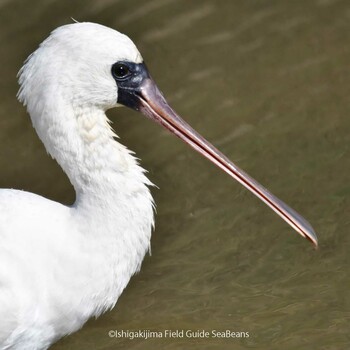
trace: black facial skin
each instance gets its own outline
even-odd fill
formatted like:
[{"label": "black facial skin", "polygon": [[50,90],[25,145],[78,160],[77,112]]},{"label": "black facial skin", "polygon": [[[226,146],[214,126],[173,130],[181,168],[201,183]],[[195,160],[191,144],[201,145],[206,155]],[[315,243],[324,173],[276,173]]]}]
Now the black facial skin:
[{"label": "black facial skin", "polygon": [[145,80],[150,78],[148,70],[145,64],[143,63],[136,64],[131,62],[123,61],[119,61],[112,65],[111,69],[112,75],[117,83],[118,89],[118,103],[133,109],[139,111],[140,105],[141,92],[140,88]]}]

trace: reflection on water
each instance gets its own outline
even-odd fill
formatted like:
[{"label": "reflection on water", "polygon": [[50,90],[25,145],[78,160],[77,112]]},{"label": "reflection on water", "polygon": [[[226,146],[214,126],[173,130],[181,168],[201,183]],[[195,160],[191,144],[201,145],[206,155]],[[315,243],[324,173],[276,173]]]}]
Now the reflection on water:
[{"label": "reflection on water", "polygon": [[[152,241],[152,257],[146,257],[141,273],[134,277],[114,309],[96,321],[92,321],[79,332],[57,343],[53,349],[150,349],[156,346],[166,349],[198,348],[239,349],[251,348],[268,349],[345,349],[350,342],[349,330],[350,302],[349,254],[350,242],[348,213],[350,188],[348,184],[349,162],[349,64],[350,8],[347,2],[331,0],[281,2],[205,0],[101,1],[4,1],[0,2],[0,35],[2,44],[0,93],[0,187],[23,188],[66,203],[73,202],[74,194],[68,181],[55,162],[49,159],[30,125],[29,119],[15,98],[17,87],[15,76],[24,59],[53,28],[75,19],[94,21],[113,27],[131,36],[141,50],[155,79],[171,103],[193,126],[266,186],[310,220],[319,234],[320,248],[317,252],[251,195],[179,141],[132,111],[120,109],[109,113],[117,132],[128,147],[136,151],[152,180],[161,188],[153,191],[157,204],[157,225]],[[249,331],[250,337],[242,339],[163,339],[133,340],[108,338],[109,329],[137,330],[193,329]]]}]

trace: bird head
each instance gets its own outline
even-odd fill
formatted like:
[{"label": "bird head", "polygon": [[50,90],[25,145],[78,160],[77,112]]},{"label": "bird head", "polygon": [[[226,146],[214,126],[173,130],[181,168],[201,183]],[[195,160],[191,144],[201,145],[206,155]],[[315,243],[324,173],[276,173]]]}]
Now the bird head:
[{"label": "bird head", "polygon": [[137,48],[128,37],[112,29],[94,23],[76,23],[60,27],[52,33],[29,58],[20,72],[20,84],[19,99],[28,106],[29,113],[33,110],[45,109],[47,104],[58,98],[69,103],[76,109],[90,107],[105,110],[120,105],[124,105],[140,112],[170,131],[235,179],[259,198],[296,230],[301,235],[317,245],[317,237],[310,224],[302,217],[283,202],[277,198],[233,163],[180,118],[168,104],[153,80]]}]

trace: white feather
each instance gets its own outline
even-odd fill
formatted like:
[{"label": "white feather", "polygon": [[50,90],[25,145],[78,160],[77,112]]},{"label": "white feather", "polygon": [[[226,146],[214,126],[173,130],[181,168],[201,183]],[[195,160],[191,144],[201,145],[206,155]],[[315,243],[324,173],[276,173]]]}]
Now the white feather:
[{"label": "white feather", "polygon": [[141,63],[143,58],[129,38],[111,29],[92,23],[74,23],[56,29],[28,59],[19,74],[20,90],[17,98],[27,106],[34,127],[50,155],[56,159],[69,178],[76,192],[76,203],[68,207],[31,193],[13,190],[0,189],[0,349],[46,349],[57,339],[78,329],[92,316],[96,316],[113,307],[132,275],[139,270],[145,254],[149,248],[153,222],[153,201],[148,188],[151,184],[129,150],[116,141],[105,114],[107,109],[117,106],[117,86],[110,72],[112,64],[121,59]]}]

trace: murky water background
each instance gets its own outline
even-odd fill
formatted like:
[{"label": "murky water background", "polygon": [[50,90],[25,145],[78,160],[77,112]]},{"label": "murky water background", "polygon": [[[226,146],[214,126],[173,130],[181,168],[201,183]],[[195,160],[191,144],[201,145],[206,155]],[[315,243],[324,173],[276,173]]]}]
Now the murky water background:
[{"label": "murky water background", "polygon": [[[145,259],[141,273],[134,277],[113,311],[96,320],[92,320],[79,332],[57,343],[53,349],[202,349],[348,349],[350,344],[350,290],[349,179],[350,160],[349,143],[350,119],[350,2],[338,0],[291,1],[129,0],[77,1],[1,0],[0,5],[0,31],[1,43],[0,66],[0,186],[26,189],[65,203],[71,203],[75,197],[70,184],[56,163],[49,158],[31,126],[25,111],[15,99],[17,89],[16,74],[23,61],[56,26],[71,22],[70,17],[83,21],[95,21],[117,29],[129,35],[139,47],[154,77],[174,108],[198,130],[245,170],[306,217],[318,232],[320,247],[317,252],[252,195],[177,139],[130,110],[122,109],[108,112],[121,141],[138,154],[152,181],[161,188],[153,191],[157,204],[156,230],[152,239],[152,256]],[[246,331],[251,335],[244,339],[161,339],[135,340],[108,338],[109,329],[138,330],[193,329]]]}]

